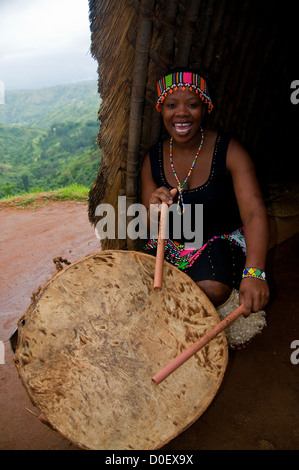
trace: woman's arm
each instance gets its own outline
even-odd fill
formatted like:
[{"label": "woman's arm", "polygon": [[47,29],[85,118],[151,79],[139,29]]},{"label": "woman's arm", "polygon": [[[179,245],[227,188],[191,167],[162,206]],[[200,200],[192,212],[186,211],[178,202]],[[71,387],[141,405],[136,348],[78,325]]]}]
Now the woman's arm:
[{"label": "woman's arm", "polygon": [[[247,251],[245,267],[250,267],[259,268],[264,272],[269,244],[270,234],[267,213],[266,209],[256,175],[253,163],[247,151],[236,141],[232,139],[229,146],[227,156],[227,168],[230,172],[232,176],[235,192],[241,217],[244,227],[246,245]],[[240,303],[244,303],[245,307],[245,314],[260,310],[267,304],[269,297],[269,289],[267,283],[263,280],[251,278],[246,278],[241,281],[239,292],[240,296]]]},{"label": "woman's arm", "polygon": [[149,211],[150,207],[150,204],[156,204],[160,205],[162,202],[166,202],[170,206],[173,202],[173,198],[178,190],[175,188],[171,190],[165,187],[158,187],[154,181],[152,177],[151,167],[150,162],[149,154],[147,154],[144,159],[141,169],[141,197],[142,203]]}]

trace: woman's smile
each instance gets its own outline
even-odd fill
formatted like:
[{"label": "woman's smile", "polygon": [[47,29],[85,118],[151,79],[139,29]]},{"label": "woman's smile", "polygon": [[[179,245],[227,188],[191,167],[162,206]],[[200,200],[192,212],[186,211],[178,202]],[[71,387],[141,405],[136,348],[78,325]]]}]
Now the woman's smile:
[{"label": "woman's smile", "polygon": [[175,130],[175,132],[182,136],[186,135],[190,132],[192,124],[189,122],[183,122],[181,123],[177,122],[173,124],[173,126]]}]

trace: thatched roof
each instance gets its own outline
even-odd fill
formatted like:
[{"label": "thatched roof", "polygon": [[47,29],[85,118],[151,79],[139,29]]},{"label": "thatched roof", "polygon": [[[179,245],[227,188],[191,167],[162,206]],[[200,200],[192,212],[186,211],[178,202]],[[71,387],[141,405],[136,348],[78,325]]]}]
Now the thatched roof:
[{"label": "thatched roof", "polygon": [[[161,0],[90,0],[91,52],[98,62],[99,88],[102,104],[99,114],[100,124],[99,145],[102,151],[102,159],[100,169],[90,193],[89,202],[89,216],[91,223],[96,224],[95,209],[99,203],[110,203],[116,208],[118,195],[126,195],[128,205],[138,201],[139,195],[138,177],[141,161],[147,149],[160,138],[162,128],[161,119],[155,108],[157,79],[172,66],[190,66],[200,70],[209,82],[215,107],[209,121],[208,126],[233,132],[247,147],[263,171],[277,147],[272,143],[280,129],[287,132],[287,124],[283,125],[280,117],[283,110],[289,111],[289,85],[296,77],[291,75],[288,66],[292,51],[292,38],[283,30],[285,23],[290,21],[291,11],[283,17],[283,10],[267,0]],[[110,240],[103,243],[104,248],[134,248],[130,240],[122,242]],[[283,134],[279,142],[280,148],[284,145]]]}]

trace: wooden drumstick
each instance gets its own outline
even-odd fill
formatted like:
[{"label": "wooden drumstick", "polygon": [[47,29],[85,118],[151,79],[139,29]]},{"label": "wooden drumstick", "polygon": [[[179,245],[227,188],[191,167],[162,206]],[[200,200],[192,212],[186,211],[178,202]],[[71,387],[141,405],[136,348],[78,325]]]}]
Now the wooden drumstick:
[{"label": "wooden drumstick", "polygon": [[244,309],[244,305],[242,304],[229,315],[187,349],[184,351],[156,374],[152,378],[153,382],[158,384],[171,374],[175,370],[210,341],[216,336],[230,324],[243,314]]},{"label": "wooden drumstick", "polygon": [[155,269],[154,284],[154,291],[160,291],[162,287],[163,272],[164,260],[164,256],[165,242],[166,234],[167,218],[168,206],[166,203],[162,203],[161,207],[160,222],[158,238]]}]

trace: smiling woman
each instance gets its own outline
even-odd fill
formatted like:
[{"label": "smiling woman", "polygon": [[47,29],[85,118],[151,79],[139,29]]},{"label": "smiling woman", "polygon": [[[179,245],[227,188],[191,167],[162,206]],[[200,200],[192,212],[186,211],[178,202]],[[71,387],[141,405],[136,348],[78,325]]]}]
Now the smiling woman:
[{"label": "smiling woman", "polygon": [[18,0],[12,2],[0,2],[0,45],[1,53],[0,64],[1,78],[8,89],[42,87],[82,80],[96,78],[96,64],[89,54],[90,40],[88,0],[30,0],[26,2]]},{"label": "smiling woman", "polygon": [[[240,305],[244,304],[244,316],[258,311],[267,304],[269,292],[265,277],[264,269],[269,237],[266,210],[250,156],[240,143],[227,134],[202,127],[205,112],[212,112],[212,104],[205,81],[198,72],[192,72],[186,68],[181,72],[174,71],[157,82],[158,99],[156,107],[161,113],[165,128],[169,135],[151,147],[144,159],[141,169],[141,198],[148,211],[148,217],[150,222],[153,205],[165,203],[170,206],[174,203],[183,220],[187,206],[193,213],[193,227],[195,220],[194,208],[199,204],[203,204],[203,237],[204,245],[193,250],[186,250],[186,245],[189,241],[184,234],[180,236],[176,235],[174,227],[169,230],[170,238],[165,240],[165,258],[191,277],[217,307],[226,302],[234,288],[239,289],[240,297]],[[151,254],[156,255],[157,240],[150,239],[143,249]]]}]

